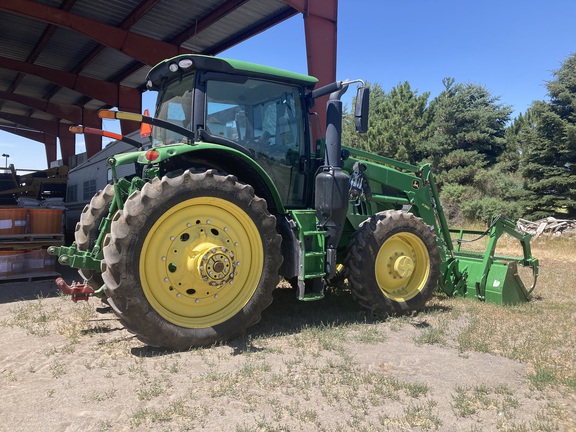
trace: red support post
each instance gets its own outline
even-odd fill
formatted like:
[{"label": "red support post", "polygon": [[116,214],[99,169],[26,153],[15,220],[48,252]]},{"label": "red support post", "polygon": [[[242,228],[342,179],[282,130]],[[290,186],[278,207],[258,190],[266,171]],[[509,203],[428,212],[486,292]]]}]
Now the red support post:
[{"label": "red support post", "polygon": [[60,149],[63,162],[63,165],[69,166],[69,158],[75,155],[75,135],[69,131],[70,124],[60,123],[59,126],[59,135]]},{"label": "red support post", "polygon": [[[86,146],[87,158],[91,157],[97,153],[102,149],[102,136],[93,134],[85,134],[84,137]],[[98,116],[97,111],[85,108],[83,108],[83,120],[82,124],[85,126],[100,129],[102,128],[102,120]]]},{"label": "red support post", "polygon": [[44,142],[46,155],[47,167],[50,167],[50,163],[57,160],[57,140],[56,136],[44,134]]},{"label": "red support post", "polygon": [[[287,4],[302,13],[304,22],[308,68],[308,74],[319,79],[318,87],[329,84],[336,81],[337,47],[337,32],[338,0],[322,0],[318,1],[302,0],[285,0]],[[325,131],[326,125],[326,112],[325,107],[329,96],[316,100],[316,109],[320,122],[321,131]],[[316,135],[317,131],[313,128],[314,140],[319,139]]]}]

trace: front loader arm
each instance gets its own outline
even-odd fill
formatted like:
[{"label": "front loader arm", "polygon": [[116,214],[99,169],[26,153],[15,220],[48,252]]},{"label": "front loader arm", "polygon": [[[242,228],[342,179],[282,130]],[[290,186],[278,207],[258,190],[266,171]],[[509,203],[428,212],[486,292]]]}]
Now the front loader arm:
[{"label": "front loader arm", "polygon": [[371,189],[371,195],[370,200],[376,204],[374,213],[386,209],[402,206],[423,219],[424,222],[434,228],[437,236],[441,239],[443,252],[449,256],[453,248],[446,219],[440,201],[436,185],[429,164],[425,164],[421,166],[415,166],[385,157],[371,154],[358,149],[346,148],[351,157],[344,162],[344,169],[350,173],[353,169],[355,163],[360,162],[366,166],[366,173]]},{"label": "front loader arm", "polygon": [[[422,218],[424,222],[435,230],[441,258],[441,276],[438,282],[439,289],[450,295],[460,295],[501,304],[513,304],[527,301],[535,286],[538,274],[538,260],[531,256],[530,235],[517,231],[514,222],[499,216],[485,232],[478,231],[460,230],[460,239],[452,240],[451,232],[458,232],[449,228],[441,203],[430,165],[414,166],[388,158],[371,154],[357,149],[347,148],[350,156],[344,163],[344,168],[354,180],[355,164],[361,163],[371,193],[367,195],[358,193],[363,199],[358,208],[349,213],[348,218],[355,230],[367,218],[381,211],[400,207]],[[508,234],[520,242],[523,252],[523,257],[500,256],[495,254],[497,241],[504,234]],[[485,251],[462,251],[463,234],[474,234],[481,237],[488,235],[489,240]],[[517,265],[532,268],[533,281],[528,290],[516,271]]]}]

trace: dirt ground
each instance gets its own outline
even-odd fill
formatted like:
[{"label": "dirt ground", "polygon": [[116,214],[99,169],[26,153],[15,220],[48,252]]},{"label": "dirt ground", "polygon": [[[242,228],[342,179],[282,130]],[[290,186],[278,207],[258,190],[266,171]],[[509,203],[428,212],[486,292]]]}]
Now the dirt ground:
[{"label": "dirt ground", "polygon": [[[250,330],[249,335],[224,345],[184,352],[162,352],[142,345],[105,310],[96,298],[80,305],[56,295],[53,281],[0,284],[0,431],[157,431],[203,430],[208,431],[403,431],[410,430],[471,431],[521,431],[576,430],[575,394],[558,389],[538,389],[528,380],[529,365],[491,354],[461,350],[449,343],[421,343],[421,335],[433,335],[427,315],[395,320],[380,320],[368,318],[349,298],[328,299],[327,303],[299,304],[280,289],[261,322]],[[431,316],[448,313],[439,308]],[[466,315],[460,316],[462,326],[466,325]],[[327,323],[326,316],[336,317]]]}]

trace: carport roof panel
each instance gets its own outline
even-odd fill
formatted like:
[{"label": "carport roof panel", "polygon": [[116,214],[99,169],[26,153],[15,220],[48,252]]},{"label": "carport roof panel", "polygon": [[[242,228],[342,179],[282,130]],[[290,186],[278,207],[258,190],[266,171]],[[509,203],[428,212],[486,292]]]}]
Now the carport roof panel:
[{"label": "carport roof panel", "polygon": [[281,17],[287,17],[293,14],[293,9],[285,4],[279,2],[275,0],[262,0],[249,2],[243,7],[234,10],[204,30],[200,31],[192,38],[183,44],[184,47],[201,53],[210,54],[214,54],[234,44],[236,40],[241,40],[245,38],[247,23],[253,23],[252,30],[256,32],[270,27],[274,21]]},{"label": "carport roof panel", "polygon": [[188,0],[170,0],[172,1],[159,2],[154,8],[152,13],[147,14],[132,27],[132,31],[139,34],[157,39],[168,41],[187,30],[193,31],[203,19],[212,12],[221,8],[224,3],[230,3],[225,0],[211,0],[213,1],[192,2]]},{"label": "carport roof panel", "polygon": [[30,20],[19,16],[0,12],[0,56],[24,61],[28,57],[46,29],[46,25],[40,22]]},{"label": "carport roof panel", "polygon": [[107,0],[103,2],[91,0],[84,0],[80,1],[75,1],[71,11],[73,14],[107,24],[114,26],[120,25],[126,15],[126,11],[131,11],[135,9],[141,1],[139,0]]},{"label": "carport roof panel", "polygon": [[35,64],[59,70],[70,71],[74,69],[80,60],[89,54],[94,49],[98,46],[98,43],[82,35],[78,34],[71,37],[71,31],[58,28],[54,32],[47,44],[39,54],[34,63]]}]

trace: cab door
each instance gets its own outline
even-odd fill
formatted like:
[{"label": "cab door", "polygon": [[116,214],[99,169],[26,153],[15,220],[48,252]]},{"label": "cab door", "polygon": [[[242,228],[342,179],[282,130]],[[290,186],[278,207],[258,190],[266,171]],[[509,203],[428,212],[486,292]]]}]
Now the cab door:
[{"label": "cab door", "polygon": [[249,78],[242,82],[208,81],[206,85],[206,126],[210,133],[222,136],[250,149],[256,162],[266,171],[273,181],[286,208],[305,208],[307,196],[305,183],[307,179],[303,162],[307,156],[307,151],[303,96],[299,87],[280,83]]}]

